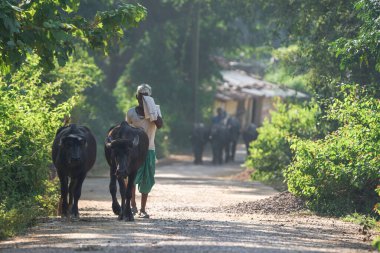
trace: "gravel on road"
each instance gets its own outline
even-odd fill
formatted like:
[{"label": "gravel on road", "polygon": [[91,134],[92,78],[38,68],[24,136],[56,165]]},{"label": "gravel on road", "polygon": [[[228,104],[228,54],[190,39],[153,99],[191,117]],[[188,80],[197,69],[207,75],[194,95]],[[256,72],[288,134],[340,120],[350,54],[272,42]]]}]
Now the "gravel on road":
[{"label": "gravel on road", "polygon": [[251,182],[231,179],[231,176],[242,172],[241,162],[230,163],[222,166],[212,166],[208,160],[204,165],[196,166],[188,159],[181,158],[157,165],[156,183],[149,197],[147,211],[151,215],[150,219],[137,219],[133,222],[118,221],[111,209],[111,199],[108,190],[108,178],[87,178],[84,183],[82,197],[79,203],[81,218],[77,221],[69,221],[56,217],[52,217],[40,220],[39,224],[31,229],[25,234],[0,242],[0,252],[8,253],[27,252],[65,253],[72,252],[247,252],[372,252],[369,241],[371,237],[360,232],[360,226],[333,218],[319,217],[305,211],[304,203],[287,192],[279,193],[273,189],[258,182]]}]

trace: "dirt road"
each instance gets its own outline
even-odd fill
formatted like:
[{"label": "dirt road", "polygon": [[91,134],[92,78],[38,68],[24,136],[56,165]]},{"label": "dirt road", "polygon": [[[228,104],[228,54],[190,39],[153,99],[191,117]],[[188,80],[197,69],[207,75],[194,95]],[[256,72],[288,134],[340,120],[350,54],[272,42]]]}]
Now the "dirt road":
[{"label": "dirt road", "polygon": [[157,167],[156,183],[150,196],[147,211],[151,215],[151,219],[137,219],[133,222],[118,221],[116,216],[112,215],[110,196],[108,192],[108,178],[86,178],[80,203],[81,220],[74,222],[63,221],[59,218],[49,218],[30,230],[27,234],[0,243],[0,252],[106,252],[277,252],[372,252],[368,241],[363,241],[366,237],[359,232],[359,226],[330,218],[324,218],[306,214],[275,215],[271,214],[245,214],[230,212],[216,211],[215,207],[229,206],[246,201],[252,201],[276,195],[276,191],[257,182],[245,182],[234,180],[229,177],[243,171],[239,162],[218,167],[212,166],[207,160],[205,165],[195,167],[187,157],[181,157],[179,161]]}]

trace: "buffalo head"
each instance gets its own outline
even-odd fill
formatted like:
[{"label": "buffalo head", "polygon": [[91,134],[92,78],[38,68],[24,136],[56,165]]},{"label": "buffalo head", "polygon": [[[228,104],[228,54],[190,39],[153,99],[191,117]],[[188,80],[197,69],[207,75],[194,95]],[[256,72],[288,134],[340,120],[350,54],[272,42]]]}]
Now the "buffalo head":
[{"label": "buffalo head", "polygon": [[62,136],[62,137],[59,142],[59,146],[64,156],[64,160],[70,165],[74,165],[78,163],[82,162],[85,148],[87,146],[87,142],[83,135],[76,134],[70,134],[66,136]]},{"label": "buffalo head", "polygon": [[125,178],[132,172],[130,171],[131,165],[131,161],[136,157],[137,153],[136,149],[139,144],[139,137],[140,136],[136,135],[132,138],[122,138],[113,140],[111,137],[108,137],[106,141],[106,148],[111,149],[112,152],[113,160],[116,164],[116,176]]}]

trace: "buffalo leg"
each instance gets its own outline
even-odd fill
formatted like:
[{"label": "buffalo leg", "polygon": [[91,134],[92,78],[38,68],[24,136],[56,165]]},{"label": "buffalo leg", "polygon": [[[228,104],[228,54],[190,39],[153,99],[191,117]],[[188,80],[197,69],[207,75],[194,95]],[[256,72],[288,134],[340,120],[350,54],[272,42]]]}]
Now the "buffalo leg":
[{"label": "buffalo leg", "polygon": [[[232,143],[228,142],[226,146],[225,144],[225,161],[226,163],[229,162],[230,156],[230,144]],[[223,150],[222,148],[221,157],[222,157],[221,160],[223,160]]]},{"label": "buffalo leg", "polygon": [[203,148],[204,148],[202,143],[199,147],[198,160],[200,165],[201,164],[203,163],[202,155],[203,157]]},{"label": "buffalo leg", "polygon": [[194,146],[193,148],[194,158],[194,164],[198,164],[199,160],[198,156],[199,158],[198,151],[198,147]]},{"label": "buffalo leg", "polygon": [[202,164],[202,158],[203,148],[202,144],[196,144],[194,147],[194,155],[195,159],[194,163],[197,164]]},{"label": "buffalo leg", "polygon": [[128,176],[128,184],[126,190],[126,194],[125,213],[125,221],[134,221],[133,212],[132,214],[131,205],[132,193],[134,185],[135,173],[132,173],[134,174]]},{"label": "buffalo leg", "polygon": [[231,160],[233,161],[235,160],[235,156],[236,150],[237,142],[235,139],[233,142],[232,140],[231,151]]},{"label": "buffalo leg", "polygon": [[111,168],[110,171],[110,182],[109,187],[110,193],[112,197],[112,209],[114,213],[114,214],[118,215],[120,214],[120,210],[121,208],[116,196],[117,190],[117,186],[116,184],[117,178],[115,174],[116,169],[115,168]]},{"label": "buffalo leg", "polygon": [[79,216],[78,203],[81,195],[82,185],[85,178],[85,175],[80,175],[75,181],[74,179],[73,190],[74,190],[73,195],[74,199],[73,204],[71,209],[71,213],[74,218],[79,218]]},{"label": "buffalo leg", "polygon": [[61,217],[67,217],[68,213],[68,205],[67,201],[68,187],[68,177],[59,172],[58,171],[59,180],[60,178],[61,194]]},{"label": "buffalo leg", "polygon": [[219,165],[222,164],[223,160],[223,147],[218,147],[217,160],[218,158],[217,162]]},{"label": "buffalo leg", "polygon": [[70,181],[69,186],[69,190],[68,195],[69,193],[69,198],[68,209],[71,210],[73,204],[73,200],[74,190],[76,184],[76,180],[75,178],[71,178]]},{"label": "buffalo leg", "polygon": [[212,163],[215,164],[217,163],[217,155],[218,151],[217,153],[217,148],[215,144],[213,145],[212,146],[212,157],[213,155],[212,159]]},{"label": "buffalo leg", "polygon": [[123,177],[118,177],[117,179],[119,183],[119,187],[121,198],[121,208],[118,219],[121,220],[125,219],[126,217],[125,218],[126,200],[126,188],[125,184],[124,179]]}]

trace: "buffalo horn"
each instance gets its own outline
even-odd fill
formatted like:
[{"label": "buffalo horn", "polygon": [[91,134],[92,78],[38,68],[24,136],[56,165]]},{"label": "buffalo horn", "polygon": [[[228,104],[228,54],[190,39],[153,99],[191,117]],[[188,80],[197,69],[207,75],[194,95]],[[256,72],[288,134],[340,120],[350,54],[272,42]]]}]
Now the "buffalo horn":
[{"label": "buffalo horn", "polygon": [[112,141],[107,143],[106,145],[109,149],[111,146],[111,148],[115,146],[116,145],[125,144],[123,143],[128,143],[132,140],[124,139],[118,139],[116,140],[112,140]]},{"label": "buffalo horn", "polygon": [[73,134],[69,134],[68,136],[64,136],[60,139],[59,146],[62,146],[63,141],[68,138],[78,139],[76,140],[80,141],[84,139],[84,137],[79,135]]},{"label": "buffalo horn", "polygon": [[134,147],[138,146],[139,142],[139,135],[136,135],[133,140],[133,147]]}]

